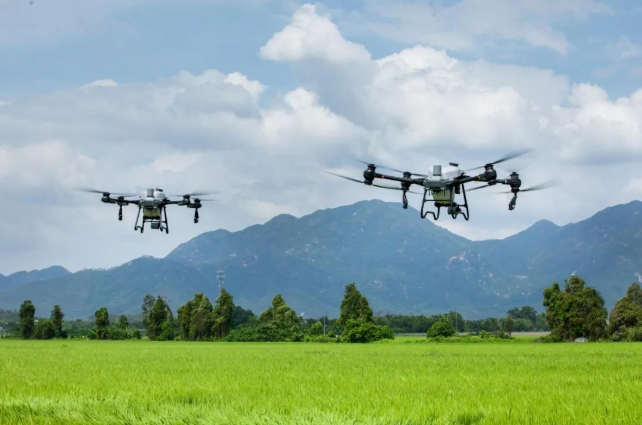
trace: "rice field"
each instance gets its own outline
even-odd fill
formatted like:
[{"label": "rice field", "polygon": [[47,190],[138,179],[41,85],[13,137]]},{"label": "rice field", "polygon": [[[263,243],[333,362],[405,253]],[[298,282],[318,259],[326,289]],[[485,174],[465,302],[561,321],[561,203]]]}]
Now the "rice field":
[{"label": "rice field", "polygon": [[231,425],[282,424],[372,424],[377,425],[464,424],[638,424],[642,422],[642,344],[609,343],[581,344],[488,343],[480,344],[431,344],[399,339],[394,342],[368,345],[287,343],[281,344],[209,343],[129,341],[34,341],[0,340],[0,424],[227,424]]}]

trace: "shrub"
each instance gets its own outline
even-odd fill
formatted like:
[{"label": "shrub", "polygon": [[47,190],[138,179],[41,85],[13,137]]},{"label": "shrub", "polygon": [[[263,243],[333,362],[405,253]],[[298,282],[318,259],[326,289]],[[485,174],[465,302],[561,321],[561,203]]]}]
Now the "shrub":
[{"label": "shrub", "polygon": [[139,341],[142,337],[141,331],[138,329],[134,329],[131,333],[131,338],[138,339]]},{"label": "shrub", "polygon": [[56,336],[56,330],[54,325],[52,321],[47,319],[42,319],[36,324],[34,336],[37,339],[41,339],[45,340],[52,339]]},{"label": "shrub", "polygon": [[642,327],[633,327],[626,330],[626,337],[627,341],[632,342],[642,342]]},{"label": "shrub", "polygon": [[344,328],[341,338],[342,341],[352,343],[367,343],[377,341],[384,339],[394,339],[394,335],[388,326],[376,325],[370,322],[359,320],[348,320]]},{"label": "shrub", "polygon": [[442,337],[449,337],[454,336],[456,332],[454,328],[450,323],[446,316],[441,316],[443,317],[433,324],[427,332],[427,338]]}]

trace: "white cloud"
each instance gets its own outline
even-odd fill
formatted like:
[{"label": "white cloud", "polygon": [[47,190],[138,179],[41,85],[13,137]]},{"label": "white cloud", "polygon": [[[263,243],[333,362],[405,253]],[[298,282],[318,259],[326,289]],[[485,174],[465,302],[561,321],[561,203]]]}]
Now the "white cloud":
[{"label": "white cloud", "polygon": [[621,36],[615,44],[608,47],[609,53],[612,59],[619,61],[626,61],[626,60],[638,58],[642,56],[642,47],[637,43],[633,41],[627,36]]},{"label": "white cloud", "polygon": [[307,4],[300,7],[295,13],[290,24],[281,31],[275,34],[260,50],[262,57],[268,59],[280,62],[297,61],[304,59],[312,59],[327,60],[335,62],[350,62],[370,59],[370,53],[362,46],[345,40],[340,33],[336,25],[327,17],[318,15],[314,5]]},{"label": "white cloud", "polygon": [[425,2],[395,2],[387,0],[370,0],[369,14],[356,18],[367,21],[370,30],[389,38],[406,43],[419,43],[455,51],[472,51],[487,39],[511,40],[522,41],[532,46],[548,48],[563,54],[567,52],[569,44],[564,34],[554,27],[558,24],[564,23],[571,19],[584,19],[592,14],[609,12],[608,6],[594,0],[576,0],[570,1],[542,0],[461,0],[454,2],[429,1]]}]

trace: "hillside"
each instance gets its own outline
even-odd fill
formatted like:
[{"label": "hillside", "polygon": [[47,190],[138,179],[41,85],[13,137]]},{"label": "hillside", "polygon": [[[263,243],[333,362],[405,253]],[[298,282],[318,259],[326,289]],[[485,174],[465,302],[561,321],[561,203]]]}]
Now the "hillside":
[{"label": "hillside", "polygon": [[[575,271],[602,292],[610,308],[631,282],[642,278],[642,201],[609,208],[579,223],[560,226],[543,220],[522,232],[503,240],[474,242],[455,235],[427,220],[419,220],[415,210],[402,210],[398,204],[364,200],[353,205],[319,211],[300,218],[282,214],[262,225],[255,225],[238,232],[221,230],[205,233],[179,246],[164,259],[144,257],[108,270],[86,270],[73,274],[62,273],[49,279],[28,279],[0,293],[0,308],[17,308],[23,299],[31,298],[39,310],[49,310],[57,303],[63,306],[68,317],[88,317],[100,306],[107,306],[113,314],[138,312],[144,293],[162,294],[175,309],[200,290],[215,299],[217,270],[223,268],[226,273],[226,287],[233,293],[236,303],[259,312],[267,307],[274,294],[281,293],[296,310],[308,316],[336,315],[345,283],[356,282],[370,300],[377,313],[436,313],[455,309],[472,318],[503,314],[509,307],[530,304],[540,308],[542,290],[554,280],[562,281]],[[0,288],[4,285],[11,276],[0,278]]]}]

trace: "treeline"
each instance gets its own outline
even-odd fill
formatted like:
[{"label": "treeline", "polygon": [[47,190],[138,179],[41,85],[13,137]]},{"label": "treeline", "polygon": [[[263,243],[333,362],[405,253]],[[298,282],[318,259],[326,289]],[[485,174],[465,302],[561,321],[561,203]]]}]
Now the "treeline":
[{"label": "treeline", "polygon": [[494,333],[510,327],[511,332],[547,331],[550,329],[546,320],[545,313],[538,313],[532,306],[525,306],[520,308],[514,308],[508,311],[506,316],[501,318],[489,318],[478,320],[470,320],[463,318],[460,312],[452,311],[446,314],[433,315],[429,316],[423,315],[398,315],[386,314],[375,318],[377,324],[389,326],[395,334],[424,334],[436,323],[445,317],[456,332],[463,333],[478,334],[483,331]]},{"label": "treeline", "polygon": [[459,333],[467,333],[484,337],[509,337],[513,332],[550,330],[550,334],[541,340],[550,342],[572,341],[582,338],[591,341],[609,339],[615,341],[642,341],[642,289],[638,283],[630,284],[625,296],[616,303],[609,316],[601,294],[578,276],[571,276],[562,286],[556,282],[544,290],[545,313],[539,313],[531,306],[510,309],[505,317],[479,320],[467,320],[459,313],[454,311],[441,315],[386,315],[375,317],[366,297],[362,295],[354,284],[347,285],[338,318],[304,319],[289,306],[279,293],[274,297],[270,306],[258,316],[252,312],[234,304],[232,295],[223,288],[214,304],[201,292],[178,309],[176,318],[164,297],[148,295],[144,297],[140,316],[120,315],[113,324],[106,307],[98,308],[91,321],[64,321],[64,314],[60,306],[55,305],[48,318],[36,318],[35,307],[30,300],[25,300],[18,311],[0,310],[0,325],[25,339],[45,339],[82,337],[105,340],[138,339],[145,335],[151,340],[274,342],[278,341],[367,342],[390,338],[396,333],[421,333],[430,338],[450,337]]}]

